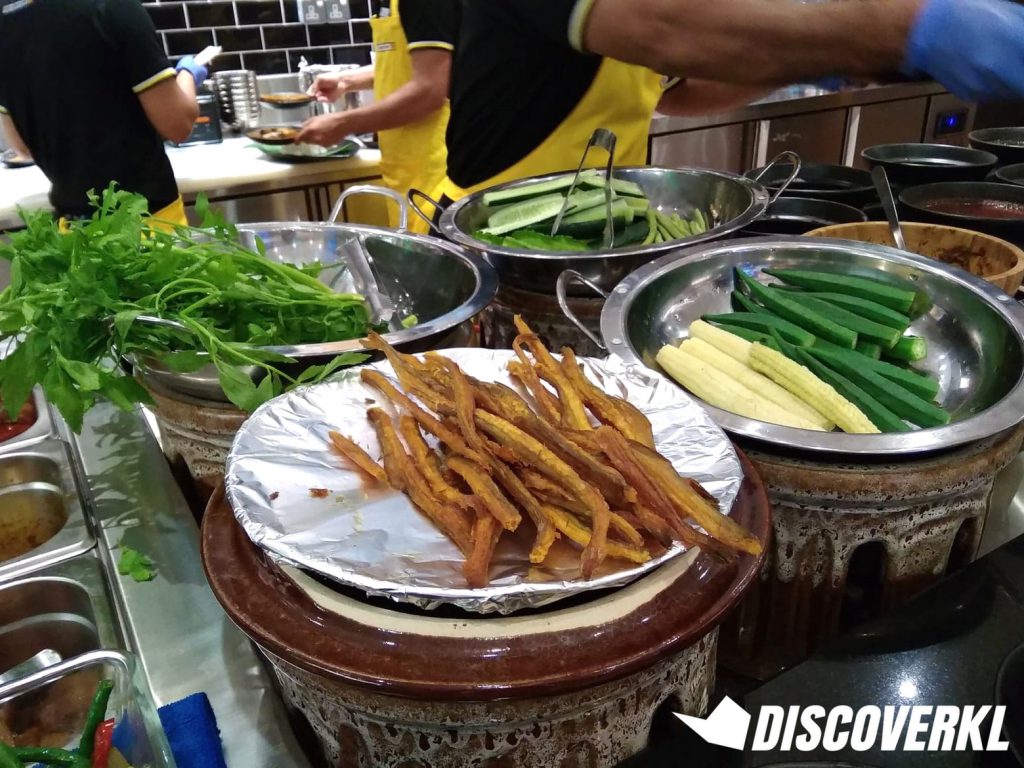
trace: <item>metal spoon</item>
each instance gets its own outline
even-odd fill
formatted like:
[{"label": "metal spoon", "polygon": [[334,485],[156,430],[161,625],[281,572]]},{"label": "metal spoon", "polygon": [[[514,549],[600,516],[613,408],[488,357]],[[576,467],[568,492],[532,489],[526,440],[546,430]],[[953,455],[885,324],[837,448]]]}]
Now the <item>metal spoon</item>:
[{"label": "metal spoon", "polygon": [[876,166],[872,172],[872,177],[888,222],[893,240],[897,248],[901,250],[906,250],[906,245],[898,218],[894,197],[885,170],[882,166]]},{"label": "metal spoon", "polygon": [[19,679],[61,662],[63,657],[53,649],[43,649],[34,656],[23,662],[0,674],[0,687]]}]

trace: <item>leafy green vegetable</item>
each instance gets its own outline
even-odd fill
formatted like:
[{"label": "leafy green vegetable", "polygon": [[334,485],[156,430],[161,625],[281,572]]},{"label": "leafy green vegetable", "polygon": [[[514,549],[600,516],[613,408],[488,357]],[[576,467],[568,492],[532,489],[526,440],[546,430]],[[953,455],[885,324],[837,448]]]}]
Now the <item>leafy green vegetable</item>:
[{"label": "leafy green vegetable", "polygon": [[152,560],[138,551],[121,543],[120,547],[121,553],[117,567],[120,574],[124,576],[129,576],[137,582],[147,582],[155,578],[154,564]]},{"label": "leafy green vegetable", "polygon": [[564,235],[552,236],[528,229],[521,229],[505,235],[493,235],[480,231],[474,232],[474,237],[482,241],[505,247],[554,251],[585,251],[591,248],[585,241]]},{"label": "leafy green vegetable", "polygon": [[[7,413],[15,415],[38,384],[75,432],[79,431],[85,412],[104,397],[123,409],[151,401],[147,391],[116,362],[122,356],[157,357],[174,370],[188,373],[212,362],[228,399],[247,412],[290,386],[318,381],[340,367],[361,362],[366,356],[348,353],[296,376],[280,366],[295,361],[260,347],[337,341],[361,337],[373,326],[363,296],[335,293],[316,278],[321,265],[296,267],[266,259],[259,240],[256,253],[239,245],[237,230],[199,198],[195,208],[203,218],[202,228],[178,227],[172,233],[149,228],[145,199],[111,187],[90,199],[97,210],[89,221],[73,222],[65,234],[49,212],[21,213],[27,228],[12,235],[8,244],[0,244],[0,257],[11,262],[11,285],[0,294],[0,341],[17,338],[16,350],[0,362],[0,388]],[[138,321],[142,314],[181,322],[185,330]],[[255,367],[266,374],[257,386],[246,370]]]}]

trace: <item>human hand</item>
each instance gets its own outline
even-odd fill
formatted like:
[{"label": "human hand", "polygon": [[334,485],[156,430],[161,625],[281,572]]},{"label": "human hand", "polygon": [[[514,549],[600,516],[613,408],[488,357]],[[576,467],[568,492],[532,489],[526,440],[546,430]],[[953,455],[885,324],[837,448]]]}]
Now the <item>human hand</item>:
[{"label": "human hand", "polygon": [[197,62],[193,56],[187,55],[178,60],[175,66],[175,72],[188,71],[192,76],[197,88],[208,78],[208,71],[207,67]]},{"label": "human hand", "polygon": [[334,147],[348,134],[344,113],[336,113],[312,117],[304,123],[295,139],[295,143],[313,144],[325,147]]},{"label": "human hand", "polygon": [[957,96],[970,101],[1024,99],[1024,7],[1008,0],[924,0],[908,36],[903,68],[905,73],[912,76],[929,75]]},{"label": "human hand", "polygon": [[341,74],[327,74],[323,75],[319,75],[307,91],[307,94],[315,97],[317,101],[328,103],[335,101],[350,89],[350,85],[347,78]]}]

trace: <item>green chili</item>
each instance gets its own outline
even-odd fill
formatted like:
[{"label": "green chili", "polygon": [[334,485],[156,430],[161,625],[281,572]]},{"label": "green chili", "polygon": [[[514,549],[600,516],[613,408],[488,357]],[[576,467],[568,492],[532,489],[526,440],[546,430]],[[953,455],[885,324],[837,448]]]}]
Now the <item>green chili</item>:
[{"label": "green chili", "polygon": [[94,747],[96,729],[106,718],[106,712],[109,700],[113,687],[113,682],[109,680],[103,680],[99,684],[86,718],[85,725],[77,752],[82,757],[87,761],[91,761]]},{"label": "green chili", "polygon": [[91,768],[91,758],[87,758],[66,750],[55,748],[18,748],[13,751],[19,762],[40,763],[47,765],[66,766],[72,768]]},{"label": "green chili", "polygon": [[22,768],[22,764],[15,751],[11,746],[0,740],[0,768]]}]

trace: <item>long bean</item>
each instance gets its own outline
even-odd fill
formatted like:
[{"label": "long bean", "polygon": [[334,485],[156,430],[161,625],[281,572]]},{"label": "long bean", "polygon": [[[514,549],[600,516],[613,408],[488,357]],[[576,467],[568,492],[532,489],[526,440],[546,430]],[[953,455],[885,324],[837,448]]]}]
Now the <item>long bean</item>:
[{"label": "long bean", "polygon": [[15,751],[14,748],[0,740],[0,768],[22,768],[22,764]]},{"label": "long bean", "polygon": [[47,765],[66,766],[73,768],[90,768],[92,759],[67,750],[55,748],[16,748],[14,752],[16,757],[20,762],[34,764],[39,763]]},{"label": "long bean", "polygon": [[105,718],[109,699],[113,688],[113,682],[109,680],[102,680],[99,684],[92,702],[88,711],[83,731],[77,753],[87,761],[91,761],[95,740],[96,729]]}]

